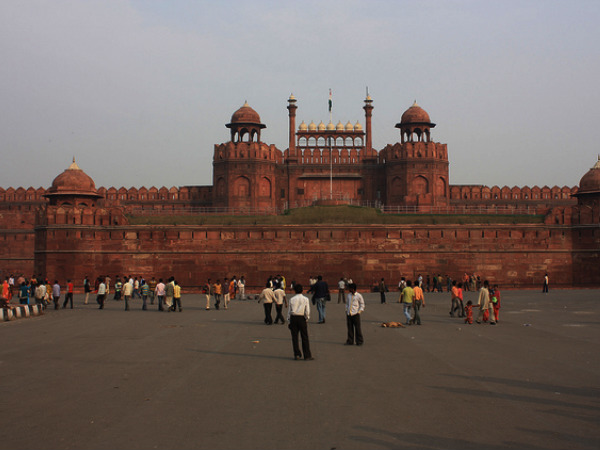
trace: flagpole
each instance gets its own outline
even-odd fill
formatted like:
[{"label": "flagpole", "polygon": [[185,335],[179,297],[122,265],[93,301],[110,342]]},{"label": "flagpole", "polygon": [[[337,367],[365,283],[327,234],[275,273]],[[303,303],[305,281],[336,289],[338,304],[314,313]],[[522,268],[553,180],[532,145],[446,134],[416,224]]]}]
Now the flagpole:
[{"label": "flagpole", "polygon": [[[332,200],[332,194],[333,190],[332,185],[332,148],[331,135],[329,138],[330,161],[330,200]],[[330,116],[330,123],[332,123],[332,92],[330,88],[329,90],[329,99],[328,103]]]}]

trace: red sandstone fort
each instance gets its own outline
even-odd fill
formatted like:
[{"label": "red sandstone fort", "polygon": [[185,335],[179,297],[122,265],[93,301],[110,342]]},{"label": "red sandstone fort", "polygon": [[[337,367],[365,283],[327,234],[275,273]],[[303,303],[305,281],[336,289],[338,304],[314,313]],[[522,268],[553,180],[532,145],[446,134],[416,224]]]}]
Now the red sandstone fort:
[{"label": "red sandstone fort", "polygon": [[[547,272],[554,286],[600,286],[600,161],[583,176],[578,187],[508,187],[449,184],[448,145],[433,141],[431,116],[416,103],[406,110],[397,125],[400,140],[379,150],[373,149],[371,125],[373,102],[368,95],[364,102],[364,123],[296,123],[297,100],[292,96],[288,99],[289,125],[289,147],[283,151],[261,140],[262,123],[259,114],[246,103],[233,114],[229,123],[230,141],[214,146],[212,186],[116,188],[96,188],[94,181],[74,162],[46,188],[0,188],[0,269],[3,274],[42,274],[63,283],[66,279],[83,280],[84,276],[112,275],[175,276],[184,287],[195,288],[207,279],[246,275],[250,286],[261,286],[269,275],[283,274],[290,280],[306,282],[311,275],[321,274],[332,283],[344,275],[365,287],[384,277],[392,283],[400,278],[437,273],[457,278],[466,272],[475,273],[507,287],[538,287]],[[351,224],[229,225],[133,224],[132,217],[222,214],[277,214],[300,206],[350,204],[376,207],[385,214],[444,216],[445,220],[421,224]],[[492,222],[474,219],[500,213],[505,217],[542,216],[542,220]],[[470,215],[468,224],[450,218]]]}]

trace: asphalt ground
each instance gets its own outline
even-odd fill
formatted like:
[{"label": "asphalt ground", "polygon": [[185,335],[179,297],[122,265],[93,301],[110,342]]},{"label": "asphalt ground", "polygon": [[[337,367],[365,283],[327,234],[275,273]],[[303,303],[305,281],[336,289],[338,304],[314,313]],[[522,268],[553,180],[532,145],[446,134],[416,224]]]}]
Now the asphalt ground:
[{"label": "asphalt ground", "polygon": [[[122,302],[108,301],[103,311],[94,304],[82,305],[82,295],[75,295],[75,310],[48,310],[45,315],[0,324],[2,391],[0,412],[4,422],[0,449],[473,449],[600,449],[600,371],[599,352],[600,290],[551,290],[549,294],[533,291],[503,291],[499,325],[465,325],[461,319],[449,317],[450,295],[426,293],[426,306],[422,312],[423,325],[396,329],[381,328],[381,322],[404,320],[396,293],[388,293],[388,304],[380,304],[378,294],[365,294],[367,306],[362,318],[365,343],[362,347],[345,346],[346,328],[343,306],[334,299],[327,305],[327,323],[316,325],[317,309],[312,307],[309,334],[314,361],[294,361],[288,326],[263,324],[263,307],[255,301],[232,301],[229,310],[204,310],[205,296],[183,294],[183,312],[142,311],[140,300],[135,300],[132,311],[124,312]],[[476,294],[466,293],[465,302]]]}]

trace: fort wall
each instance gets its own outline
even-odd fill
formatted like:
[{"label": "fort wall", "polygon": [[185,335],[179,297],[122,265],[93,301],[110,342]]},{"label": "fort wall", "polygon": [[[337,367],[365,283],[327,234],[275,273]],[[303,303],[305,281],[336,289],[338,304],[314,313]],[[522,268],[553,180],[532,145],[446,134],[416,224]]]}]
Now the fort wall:
[{"label": "fort wall", "polygon": [[[187,289],[198,287],[208,278],[216,279],[234,275],[246,277],[249,286],[258,289],[270,275],[283,274],[289,281],[296,280],[305,283],[311,275],[321,274],[332,283],[342,276],[351,277],[364,289],[383,277],[392,285],[403,276],[414,278],[419,274],[440,274],[458,278],[466,272],[478,274],[505,287],[531,288],[539,285],[545,273],[549,273],[553,286],[596,285],[600,284],[600,275],[595,268],[600,260],[600,230],[586,227],[573,231],[570,226],[518,225],[337,226],[333,225],[305,226],[149,226],[75,227],[67,225],[49,225],[40,231],[40,241],[46,240],[46,245],[36,250],[36,273],[47,273],[50,278],[67,279],[81,279],[85,276],[133,274],[166,278],[172,274]],[[580,269],[573,271],[575,260]]]}]

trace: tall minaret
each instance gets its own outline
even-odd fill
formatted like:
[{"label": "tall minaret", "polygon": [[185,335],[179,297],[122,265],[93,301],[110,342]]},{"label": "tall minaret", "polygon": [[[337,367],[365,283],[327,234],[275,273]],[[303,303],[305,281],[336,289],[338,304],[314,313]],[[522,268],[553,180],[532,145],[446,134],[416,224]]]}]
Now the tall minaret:
[{"label": "tall minaret", "polygon": [[297,105],[296,107],[296,98],[291,94],[288,100],[289,122],[289,157],[297,158],[295,133],[296,131],[295,121]]},{"label": "tall minaret", "polygon": [[365,125],[366,131],[366,135],[365,150],[367,155],[372,152],[372,131],[371,122],[373,106],[372,105],[373,100],[367,92],[367,96],[365,100],[365,105],[363,108],[365,111],[366,124]]}]

